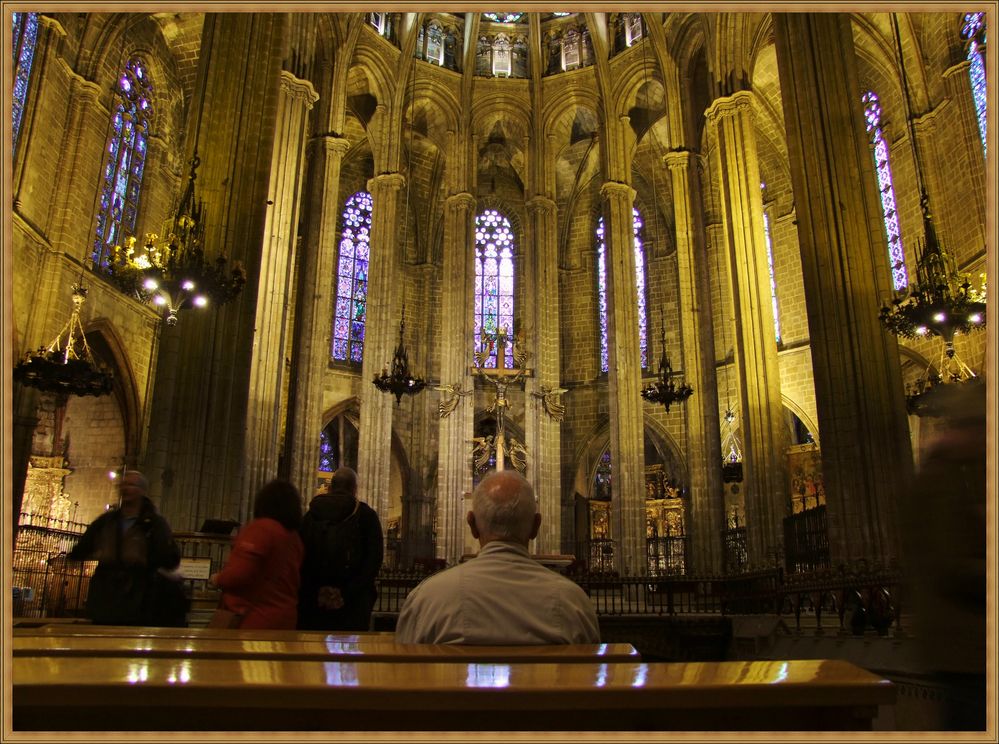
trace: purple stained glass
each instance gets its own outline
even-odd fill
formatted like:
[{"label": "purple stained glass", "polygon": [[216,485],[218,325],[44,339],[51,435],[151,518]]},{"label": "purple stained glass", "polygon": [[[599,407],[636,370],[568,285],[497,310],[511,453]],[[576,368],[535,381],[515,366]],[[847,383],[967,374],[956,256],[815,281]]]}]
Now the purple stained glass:
[{"label": "purple stained glass", "polygon": [[[476,249],[475,312],[475,348],[481,350],[485,334],[493,335],[501,326],[512,336],[514,317],[514,289],[513,236],[509,220],[495,210],[487,210],[477,216],[475,226]],[[507,346],[505,357],[507,367],[513,367],[512,346],[511,341]],[[486,362],[487,368],[496,366],[495,353]]]},{"label": "purple stained glass", "polygon": [[873,154],[881,197],[883,217],[886,233],[893,285],[896,290],[904,289],[908,284],[908,279],[903,245],[901,239],[890,164],[889,150],[880,125],[882,109],[878,97],[872,90],[862,97],[867,130],[873,145]]},{"label": "purple stained glass", "polygon": [[341,216],[341,236],[338,269],[337,290],[334,321],[332,356],[335,360],[357,362],[362,361],[365,322],[366,318],[366,299],[372,198],[367,192],[357,192],[348,198]]},{"label": "purple stained glass", "polygon": [[115,243],[116,236],[124,237],[133,233],[139,210],[145,159],[147,152],[147,135],[151,132],[150,123],[153,110],[151,82],[146,74],[142,60],[134,56],[128,61],[119,77],[117,92],[118,101],[115,107],[106,148],[105,179],[101,194],[101,209],[106,213],[98,221],[97,231],[100,247],[96,249],[93,258],[96,266],[107,266],[107,258]]},{"label": "purple stained glass", "polygon": [[14,68],[13,80],[12,123],[13,152],[16,152],[24,110],[26,103],[37,40],[38,22],[38,13],[13,13],[13,44],[12,48]]},{"label": "purple stained glass", "polygon": [[325,428],[320,435],[320,445],[319,470],[325,472],[333,472],[337,467],[336,457],[337,453]]},{"label": "purple stained glass", "polygon": [[781,343],[781,336],[779,319],[773,256],[768,214],[764,211],[763,216],[764,236],[767,253],[773,315],[774,319],[775,337],[777,343]]},{"label": "purple stained glass", "polygon": [[[642,237],[643,220],[638,209],[633,206],[633,244],[636,275],[636,297],[638,321],[640,359],[642,368],[648,368],[646,292],[646,276],[644,258],[644,247]],[[599,217],[596,230],[597,252],[598,321],[600,334],[600,354],[601,370],[605,372],[609,371],[608,330],[608,315],[605,231],[603,217]]]}]

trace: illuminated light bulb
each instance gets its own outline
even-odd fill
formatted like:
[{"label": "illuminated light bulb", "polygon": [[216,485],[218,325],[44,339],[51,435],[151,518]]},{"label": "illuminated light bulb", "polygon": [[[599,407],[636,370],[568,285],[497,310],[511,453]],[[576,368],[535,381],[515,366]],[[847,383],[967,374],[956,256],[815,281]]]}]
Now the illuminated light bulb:
[{"label": "illuminated light bulb", "polygon": [[981,322],[982,318],[980,313],[974,313],[969,317],[969,321],[976,324]]},{"label": "illuminated light bulb", "polygon": [[938,312],[933,316],[933,320],[938,323],[944,322],[946,319],[946,315],[942,312]]},{"label": "illuminated light bulb", "polygon": [[181,284],[182,288],[186,291],[192,291],[195,287],[194,283],[190,280],[186,280]]},{"label": "illuminated light bulb", "polygon": [[161,296],[162,295],[157,295],[153,300],[156,305],[162,306],[166,304],[166,299]]},{"label": "illuminated light bulb", "polygon": [[921,325],[916,328],[915,331],[918,335],[925,335],[929,332],[928,331],[927,327]]},{"label": "illuminated light bulb", "polygon": [[158,288],[158,284],[155,280],[151,278],[147,278],[143,285],[145,289],[150,291],[154,290]]},{"label": "illuminated light bulb", "polygon": [[199,295],[194,298],[193,302],[194,302],[195,306],[200,307],[205,307],[208,303],[207,297]]}]

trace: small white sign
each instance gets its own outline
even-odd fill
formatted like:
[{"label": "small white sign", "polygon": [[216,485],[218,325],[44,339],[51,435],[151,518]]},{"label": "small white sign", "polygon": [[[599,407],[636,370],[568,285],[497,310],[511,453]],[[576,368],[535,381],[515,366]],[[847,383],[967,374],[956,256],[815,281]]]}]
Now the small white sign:
[{"label": "small white sign", "polygon": [[181,559],[178,570],[186,580],[206,580],[210,578],[212,565],[210,558],[194,558],[186,557]]}]

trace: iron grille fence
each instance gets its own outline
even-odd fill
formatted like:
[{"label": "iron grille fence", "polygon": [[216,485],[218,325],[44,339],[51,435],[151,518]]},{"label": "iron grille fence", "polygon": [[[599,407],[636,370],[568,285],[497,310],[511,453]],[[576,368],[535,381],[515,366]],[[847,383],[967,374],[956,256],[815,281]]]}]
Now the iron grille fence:
[{"label": "iron grille fence", "polygon": [[821,505],[783,518],[785,566],[788,573],[804,573],[828,568],[830,564],[827,526],[826,505]]},{"label": "iron grille fence", "polygon": [[748,565],[748,556],[746,538],[746,529],[744,526],[731,528],[722,531],[722,538],[724,554],[725,574],[742,573]]},{"label": "iron grille fence", "polygon": [[648,571],[650,576],[674,576],[686,574],[686,560],[688,541],[687,536],[667,536],[647,538],[646,543],[647,551]]}]

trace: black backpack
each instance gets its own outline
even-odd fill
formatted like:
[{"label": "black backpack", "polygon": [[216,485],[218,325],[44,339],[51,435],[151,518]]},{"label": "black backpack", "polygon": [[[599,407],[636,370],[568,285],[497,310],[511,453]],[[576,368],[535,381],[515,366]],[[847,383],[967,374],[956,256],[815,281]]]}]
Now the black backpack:
[{"label": "black backpack", "polygon": [[305,540],[308,558],[318,569],[317,573],[323,583],[341,587],[353,577],[362,561],[362,543],[360,531],[360,502],[355,500],[355,506],[350,515],[336,523],[323,520],[315,520],[307,524]]}]

